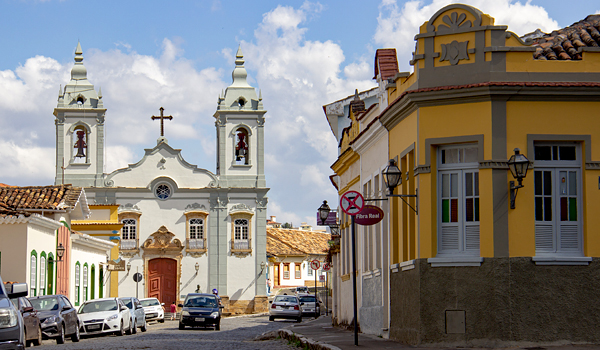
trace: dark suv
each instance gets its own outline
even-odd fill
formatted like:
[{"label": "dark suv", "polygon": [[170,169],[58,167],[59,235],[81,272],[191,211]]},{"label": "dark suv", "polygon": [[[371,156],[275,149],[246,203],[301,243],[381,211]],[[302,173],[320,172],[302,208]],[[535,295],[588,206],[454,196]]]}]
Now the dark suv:
[{"label": "dark suv", "polygon": [[70,336],[73,342],[78,342],[80,339],[80,324],[76,309],[73,307],[68,298],[63,295],[48,295],[44,296],[32,297],[28,299],[37,311],[41,323],[41,327],[44,339],[52,338],[56,339],[57,344],[64,344],[66,336]]},{"label": "dark suv", "polygon": [[23,323],[23,319],[21,313],[14,306],[10,299],[11,298],[17,298],[27,296],[28,292],[28,288],[26,283],[17,283],[5,285],[0,277],[0,349],[23,349],[25,344]]}]

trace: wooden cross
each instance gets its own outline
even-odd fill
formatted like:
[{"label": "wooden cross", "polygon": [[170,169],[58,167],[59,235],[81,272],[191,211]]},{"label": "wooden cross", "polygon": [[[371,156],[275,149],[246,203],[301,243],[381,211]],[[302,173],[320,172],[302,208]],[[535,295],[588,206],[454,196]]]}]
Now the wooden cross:
[{"label": "wooden cross", "polygon": [[160,107],[160,116],[152,116],[151,119],[153,120],[160,119],[161,125],[161,137],[165,136],[164,135],[164,119],[172,120],[174,118],[171,116],[165,116],[163,115],[164,109],[163,107]]}]

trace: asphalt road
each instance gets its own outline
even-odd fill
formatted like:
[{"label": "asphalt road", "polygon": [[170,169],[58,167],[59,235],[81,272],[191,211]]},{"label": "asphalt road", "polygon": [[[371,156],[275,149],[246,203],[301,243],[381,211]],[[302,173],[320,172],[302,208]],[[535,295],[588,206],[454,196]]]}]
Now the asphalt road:
[{"label": "asphalt road", "polygon": [[220,332],[209,329],[188,328],[179,331],[177,321],[166,321],[162,324],[158,323],[153,323],[149,325],[147,332],[143,333],[139,330],[137,334],[120,336],[110,335],[82,338],[80,342],[74,344],[69,338],[63,345],[57,345],[55,340],[44,340],[42,345],[35,349],[78,349],[91,350],[124,349],[159,349],[163,350],[218,349],[250,350],[257,349],[282,350],[298,349],[282,339],[254,340],[258,335],[292,325],[293,321],[283,321],[268,322],[268,316],[253,316],[251,317],[235,317],[222,319]]}]

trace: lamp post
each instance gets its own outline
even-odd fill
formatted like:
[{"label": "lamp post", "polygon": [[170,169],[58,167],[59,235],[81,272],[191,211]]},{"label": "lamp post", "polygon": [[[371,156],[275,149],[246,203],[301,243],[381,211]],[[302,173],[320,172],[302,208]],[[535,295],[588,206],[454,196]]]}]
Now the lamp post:
[{"label": "lamp post", "polygon": [[529,160],[522,154],[520,154],[520,148],[515,148],[514,153],[507,162],[509,168],[513,176],[519,184],[515,186],[515,181],[510,181],[510,200],[511,198],[510,207],[511,209],[515,209],[515,203],[518,189],[523,187],[522,182],[523,178],[525,178],[528,170],[529,164]]},{"label": "lamp post", "polygon": [[62,256],[63,258],[66,248],[61,244],[63,243],[59,243],[58,247],[56,249],[58,260],[59,262],[62,261]]},{"label": "lamp post", "polygon": [[326,200],[324,200],[322,205],[318,208],[319,217],[322,225],[325,225],[325,223],[328,217],[331,210],[329,206],[328,205]]},{"label": "lamp post", "polygon": [[[388,166],[382,171],[383,178],[385,183],[388,188],[389,193],[386,195],[389,197],[398,197],[402,199],[414,212],[418,214],[418,194],[410,195],[394,195],[393,192],[396,187],[402,184],[402,173],[396,164],[396,160],[390,158]],[[404,198],[417,198],[417,203],[416,207],[411,206]],[[407,178],[408,180],[408,172],[406,173]],[[365,201],[370,201],[371,199],[367,199]],[[373,199],[371,200],[379,200],[377,199]]]}]

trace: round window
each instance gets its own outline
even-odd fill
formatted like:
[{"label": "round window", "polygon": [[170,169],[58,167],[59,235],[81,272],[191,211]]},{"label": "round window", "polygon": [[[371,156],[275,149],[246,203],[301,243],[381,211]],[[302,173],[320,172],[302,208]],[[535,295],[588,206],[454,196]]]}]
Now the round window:
[{"label": "round window", "polygon": [[164,184],[161,184],[157,186],[155,190],[155,194],[157,198],[164,200],[168,199],[170,197],[172,193],[171,189],[168,185]]}]

